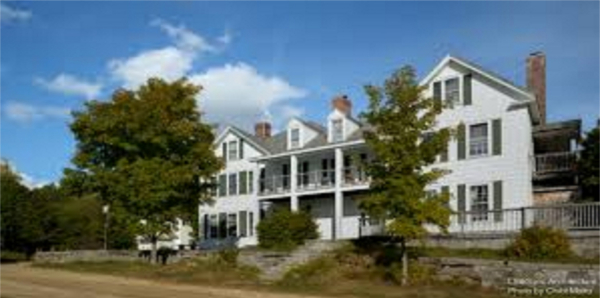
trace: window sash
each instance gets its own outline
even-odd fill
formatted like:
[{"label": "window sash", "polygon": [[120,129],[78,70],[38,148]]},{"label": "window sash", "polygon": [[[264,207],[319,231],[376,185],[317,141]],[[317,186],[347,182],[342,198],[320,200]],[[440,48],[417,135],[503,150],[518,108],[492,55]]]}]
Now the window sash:
[{"label": "window sash", "polygon": [[300,139],[299,133],[299,129],[296,128],[291,130],[291,137],[290,135],[291,142],[291,146],[292,148],[296,148],[299,147]]},{"label": "window sash", "polygon": [[478,156],[487,155],[489,152],[489,145],[488,147],[489,140],[488,123],[483,124],[471,125],[469,131],[469,156]]},{"label": "window sash", "polygon": [[489,190],[487,185],[480,185],[476,186],[471,186],[470,190],[471,204],[472,218],[471,216],[472,221],[484,221],[488,220],[489,202]]},{"label": "window sash", "polygon": [[332,123],[332,135],[333,133],[332,140],[335,142],[342,141],[343,139],[343,129],[342,120],[333,120]]},{"label": "window sash", "polygon": [[459,103],[460,99],[460,92],[459,79],[457,78],[453,78],[445,81],[444,91],[445,95],[445,100],[450,103],[455,104]]},{"label": "window sash", "polygon": [[228,145],[228,160],[237,160],[238,158],[238,148],[237,141],[230,141]]},{"label": "window sash", "polygon": [[237,195],[237,174],[230,174],[229,177],[229,183],[228,187],[229,195]]}]

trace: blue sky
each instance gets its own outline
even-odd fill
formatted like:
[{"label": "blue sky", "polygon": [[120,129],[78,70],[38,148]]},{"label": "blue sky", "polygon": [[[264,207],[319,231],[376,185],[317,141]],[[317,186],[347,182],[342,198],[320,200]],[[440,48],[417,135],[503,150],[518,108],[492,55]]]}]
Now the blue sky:
[{"label": "blue sky", "polygon": [[323,122],[329,109],[330,99],[337,94],[346,94],[353,100],[355,113],[367,105],[362,86],[368,83],[379,83],[399,66],[411,63],[422,77],[447,54],[455,54],[478,63],[521,85],[525,79],[525,58],[529,53],[540,50],[547,54],[547,92],[549,121],[583,117],[585,128],[590,127],[598,116],[599,82],[599,2],[529,2],[525,3],[443,2],[391,2],[381,3],[351,2],[301,3],[266,2],[262,3],[154,2],[25,2],[3,1],[1,12],[1,156],[7,159],[34,184],[58,180],[73,154],[75,142],[68,128],[69,111],[80,108],[87,99],[107,99],[114,89],[122,86],[134,88],[148,76],[156,75],[171,79],[184,75],[207,88],[198,101],[211,121],[228,122],[247,127],[259,119],[270,118],[278,128],[291,116],[300,116]]}]

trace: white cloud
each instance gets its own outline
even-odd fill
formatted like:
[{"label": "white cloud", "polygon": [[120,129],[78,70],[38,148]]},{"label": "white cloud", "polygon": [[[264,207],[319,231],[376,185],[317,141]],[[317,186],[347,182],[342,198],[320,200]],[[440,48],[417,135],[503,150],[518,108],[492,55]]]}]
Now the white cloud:
[{"label": "white cloud", "polygon": [[176,80],[187,74],[192,68],[194,62],[202,53],[213,53],[218,51],[218,48],[207,42],[205,38],[191,31],[182,25],[176,26],[164,21],[165,20],[157,19],[150,24],[158,27],[168,35],[174,44],[163,48],[143,51],[133,57],[110,60],[108,66],[113,78],[123,82],[125,87],[130,88],[135,88],[142,84],[150,77],[159,77],[169,81]]},{"label": "white cloud", "polygon": [[222,44],[227,45],[229,45],[230,44],[233,38],[232,34],[227,30],[221,36],[216,39]]},{"label": "white cloud", "polygon": [[167,47],[162,49],[145,51],[133,57],[126,59],[116,59],[109,62],[109,68],[113,77],[123,82],[125,87],[134,89],[145,82],[149,77],[159,77],[169,81],[175,80],[180,78],[190,71],[195,57],[175,47]]},{"label": "white cloud", "polygon": [[12,22],[25,21],[31,18],[32,17],[32,13],[30,11],[18,9],[16,8],[12,8],[4,4],[0,4],[0,19],[2,23],[8,23]]},{"label": "white cloud", "polygon": [[37,78],[33,81],[48,90],[65,94],[70,95],[84,96],[87,99],[92,99],[98,96],[102,88],[102,84],[98,83],[87,82],[76,77],[68,74],[60,74],[54,78],[50,80],[45,79],[41,78]]},{"label": "white cloud", "polygon": [[169,23],[161,19],[156,19],[150,23],[155,26],[157,26],[169,35],[178,48],[184,51],[192,53],[209,52],[215,52],[216,48],[212,45],[207,42],[203,37],[189,30],[183,25],[176,26]]},{"label": "white cloud", "polygon": [[27,123],[39,120],[48,119],[67,119],[70,114],[70,110],[67,108],[52,106],[36,106],[28,104],[16,102],[8,102],[6,106],[3,107],[4,112],[7,117],[12,120],[23,123]]},{"label": "white cloud", "polygon": [[2,165],[7,164],[13,173],[16,173],[20,178],[21,176],[21,183],[28,188],[31,189],[42,187],[51,183],[50,181],[39,179],[37,179],[29,175],[19,171],[13,163],[5,159],[1,159],[0,162]]},{"label": "white cloud", "polygon": [[[283,104],[287,101],[307,96],[307,91],[293,86],[282,78],[275,76],[265,76],[249,65],[244,63],[236,64],[227,64],[221,67],[211,68],[203,73],[190,75],[190,81],[203,86],[199,100],[199,106],[205,112],[210,121],[234,123],[244,127],[250,127],[266,111]],[[277,124],[282,117],[288,117],[292,114],[298,114],[298,110],[287,105],[284,113],[277,113],[272,119]]]}]

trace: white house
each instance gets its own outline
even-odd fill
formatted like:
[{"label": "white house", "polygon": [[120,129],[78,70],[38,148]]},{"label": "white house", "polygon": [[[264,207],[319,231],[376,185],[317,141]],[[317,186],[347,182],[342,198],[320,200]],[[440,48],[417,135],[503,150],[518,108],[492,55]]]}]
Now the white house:
[{"label": "white house", "polygon": [[[294,117],[279,133],[272,135],[270,123],[257,123],[254,135],[234,126],[227,127],[219,136],[216,143],[217,155],[224,158],[227,167],[218,176],[219,188],[213,205],[199,206],[201,242],[209,245],[233,241],[241,246],[257,244],[255,226],[275,205],[297,210],[308,210],[317,222],[322,239],[346,239],[359,237],[362,228],[368,228],[369,222],[360,220],[362,214],[357,206],[361,196],[369,190],[369,179],[361,169],[354,164],[357,158],[367,161],[370,157],[362,135],[365,125],[353,117],[351,101],[345,95],[332,99],[332,110],[323,125]],[[540,106],[545,111],[545,96],[536,96],[532,90],[540,91],[540,86],[520,87],[462,58],[447,55],[420,83],[427,88],[426,95],[453,104],[438,117],[438,127],[459,127],[457,137],[448,144],[447,151],[438,158],[435,167],[447,169],[451,172],[429,188],[433,191],[448,191],[451,195],[450,207],[456,211],[469,213],[463,218],[452,221],[450,232],[474,230],[481,231],[498,229],[500,223],[509,219],[489,211],[532,206],[533,202],[534,153],[532,130],[546,119],[540,112]],[[532,82],[544,82],[543,90],[545,93],[545,79],[539,79]],[[502,224],[503,230],[512,227]]]}]

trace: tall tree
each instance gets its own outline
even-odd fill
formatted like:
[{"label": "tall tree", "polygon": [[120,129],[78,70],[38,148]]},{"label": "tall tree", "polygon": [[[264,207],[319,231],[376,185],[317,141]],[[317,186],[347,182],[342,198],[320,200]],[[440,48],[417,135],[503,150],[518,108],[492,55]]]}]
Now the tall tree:
[{"label": "tall tree", "polygon": [[439,101],[423,96],[424,87],[418,85],[413,67],[405,66],[388,78],[382,87],[370,85],[364,87],[369,100],[368,110],[361,115],[371,127],[365,133],[366,143],[374,155],[374,160],[365,167],[372,180],[369,194],[360,206],[371,216],[385,220],[387,233],[400,241],[402,247],[404,276],[402,282],[406,283],[407,262],[406,249],[406,241],[422,238],[427,232],[424,224],[433,224],[446,231],[449,221],[450,210],[447,206],[450,194],[439,192],[434,194],[426,192],[426,186],[434,182],[446,173],[442,170],[431,167],[437,156],[445,150],[451,134],[451,128],[436,128],[436,117],[442,112],[442,105]]},{"label": "tall tree", "polygon": [[152,260],[156,260],[157,243],[160,237],[171,234],[178,219],[191,219],[199,203],[210,200],[211,178],[223,165],[214,154],[213,147],[214,136],[209,125],[203,123],[195,98],[201,88],[189,83],[184,79],[169,83],[159,79],[151,79],[137,90],[118,90],[108,102],[93,101],[86,103],[85,110],[74,113],[75,119],[71,127],[77,141],[77,151],[73,161],[84,173],[91,177],[92,184],[102,200],[113,210],[118,207],[134,226],[138,234],[152,243]]},{"label": "tall tree", "polygon": [[0,218],[1,222],[0,237],[0,244],[2,249],[8,251],[16,251],[30,254],[34,250],[33,241],[29,236],[33,234],[31,230],[32,226],[27,221],[33,217],[31,213],[32,209],[30,204],[31,192],[26,186],[22,184],[21,177],[10,166],[7,161],[3,160],[0,164]]},{"label": "tall tree", "polygon": [[600,183],[600,131],[599,127],[595,127],[587,133],[585,138],[582,143],[583,150],[582,148],[579,168],[579,172],[582,189],[582,199],[585,200],[600,201],[600,192],[599,194]]}]

